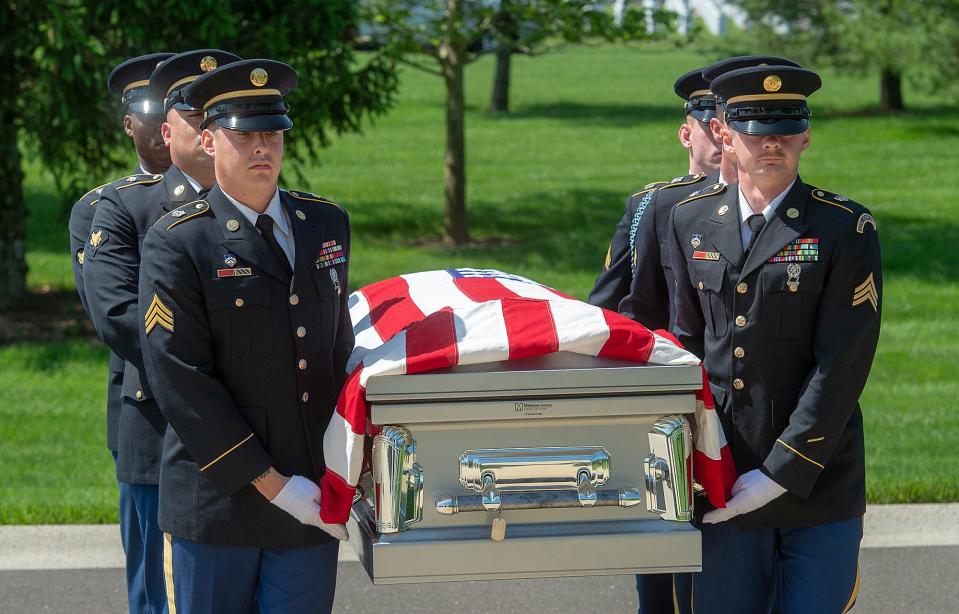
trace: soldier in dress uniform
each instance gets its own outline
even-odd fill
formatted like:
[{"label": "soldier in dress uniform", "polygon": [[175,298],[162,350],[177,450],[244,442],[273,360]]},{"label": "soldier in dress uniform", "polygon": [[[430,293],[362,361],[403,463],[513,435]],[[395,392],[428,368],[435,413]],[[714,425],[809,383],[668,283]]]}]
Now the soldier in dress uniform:
[{"label": "soldier in dress uniform", "polygon": [[[132,176],[161,172],[170,165],[169,151],[165,147],[159,148],[155,146],[155,141],[163,142],[159,135],[162,103],[149,95],[149,90],[142,85],[158,63],[173,54],[167,53],[158,53],[133,58],[118,65],[111,73],[108,79],[108,89],[121,98],[124,109],[123,127],[125,132],[132,140],[139,160]],[[70,246],[74,278],[83,309],[89,314],[83,283],[83,269],[85,261],[84,245],[89,237],[96,206],[102,190],[111,184],[105,184],[91,190],[77,201],[72,207],[69,219]],[[115,456],[117,449],[117,423],[119,418],[123,361],[111,351],[109,362],[107,396],[107,446]],[[121,183],[128,181],[128,176],[115,181]]]},{"label": "soldier in dress uniform", "polygon": [[680,76],[674,84],[674,92],[684,100],[685,118],[678,131],[680,143],[688,150],[689,166],[688,174],[666,181],[650,183],[627,198],[624,214],[612,236],[603,269],[588,297],[588,303],[604,308],[625,313],[653,330],[667,327],[668,313],[657,305],[645,304],[621,305],[621,301],[628,295],[634,270],[637,229],[652,194],[659,187],[681,195],[679,199],[703,185],[708,175],[718,172],[721,150],[709,127],[710,120],[715,114],[715,99],[702,77],[702,67]]},{"label": "soldier in dress uniform", "polygon": [[806,184],[798,175],[799,156],[810,145],[808,96],[821,86],[819,75],[801,68],[771,65],[733,70],[711,82],[711,89],[724,99],[727,124],[722,142],[737,158],[738,184],[716,184],[691,195],[673,208],[669,255],[676,277],[673,332],[685,346],[703,357],[726,437],[740,475],[725,509],[709,511],[702,520],[703,572],[694,575],[692,598],[697,612],[769,612],[779,582],[782,612],[839,612],[853,605],[858,589],[857,563],[865,502],[862,414],[858,402],[870,369],[880,330],[882,275],[876,221],[866,208],[842,196]]},{"label": "soldier in dress uniform", "polygon": [[186,104],[204,110],[202,146],[214,159],[217,184],[205,197],[172,210],[151,228],[144,241],[140,280],[141,343],[154,397],[171,427],[166,433],[160,479],[160,527],[165,533],[165,569],[171,612],[247,612],[256,605],[262,612],[331,612],[339,539],[347,539],[344,526],[321,523],[318,480],[325,471],[323,437],[345,377],[346,363],[354,342],[347,304],[350,237],[348,217],[340,205],[311,194],[277,188],[283,157],[284,132],[293,126],[283,97],[297,85],[297,73],[285,63],[259,59],[231,63],[196,80],[187,91]]},{"label": "soldier in dress uniform", "polygon": [[220,50],[206,49],[174,55],[156,66],[148,82],[155,100],[162,101],[166,119],[161,128],[162,139],[168,145],[173,164],[164,174],[136,175],[103,188],[85,248],[84,287],[90,314],[100,337],[124,362],[121,409],[118,424],[117,476],[122,499],[131,501],[120,508],[121,528],[125,536],[128,593],[131,611],[165,612],[167,605],[162,566],[163,537],[157,525],[160,460],[166,423],[157,407],[143,371],[143,360],[139,341],[138,290],[140,243],[151,226],[163,215],[208,190],[214,183],[213,160],[200,146],[201,111],[189,107],[182,100],[182,90],[204,73],[240,58]]},{"label": "soldier in dress uniform", "polygon": [[[722,152],[718,170],[708,174],[687,175],[666,183],[651,184],[629,198],[624,216],[610,244],[629,245],[630,266],[611,267],[601,275],[597,287],[604,281],[613,286],[612,281],[617,274],[627,277],[618,284],[625,284],[628,290],[618,303],[618,311],[652,329],[666,328],[670,317],[670,291],[675,282],[667,259],[668,226],[671,210],[675,204],[706,185],[736,182],[735,156],[728,152]],[[723,120],[716,111],[722,109],[722,102],[709,88],[709,83],[718,76],[735,69],[763,64],[796,65],[789,60],[775,56],[738,56],[723,60],[684,75],[673,86],[680,98],[687,99],[686,110],[688,116],[700,122],[706,122],[715,142],[720,143]],[[637,576],[640,612],[646,614],[688,612],[687,602],[673,596],[688,594],[691,578],[690,574],[652,574]]]}]

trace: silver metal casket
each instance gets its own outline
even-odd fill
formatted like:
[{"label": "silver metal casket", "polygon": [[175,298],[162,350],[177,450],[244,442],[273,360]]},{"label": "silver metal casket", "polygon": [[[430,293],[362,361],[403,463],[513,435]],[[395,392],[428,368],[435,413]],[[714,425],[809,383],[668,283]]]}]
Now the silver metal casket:
[{"label": "silver metal casket", "polygon": [[370,378],[367,388],[373,422],[383,429],[372,441],[372,472],[361,480],[348,525],[350,543],[375,584],[693,571],[701,570],[700,533],[688,523],[692,516],[692,447],[689,426],[702,380],[700,367],[641,365],[562,352],[542,357],[461,367],[424,374]]}]

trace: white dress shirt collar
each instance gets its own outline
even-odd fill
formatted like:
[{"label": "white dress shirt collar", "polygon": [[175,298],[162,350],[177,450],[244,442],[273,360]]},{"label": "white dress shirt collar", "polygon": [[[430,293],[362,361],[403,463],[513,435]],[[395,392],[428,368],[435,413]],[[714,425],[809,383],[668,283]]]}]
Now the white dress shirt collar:
[{"label": "white dress shirt collar", "polygon": [[[740,217],[740,225],[742,242],[744,250],[748,246],[752,233],[747,220],[754,212],[741,189],[741,184],[738,188],[738,201]],[[781,192],[771,200],[761,213],[765,218],[767,223],[773,216],[778,207],[782,202],[792,188],[796,181],[797,177]]]},{"label": "white dress shirt collar", "polygon": [[[281,204],[279,196],[279,190],[278,187],[263,214],[270,214],[274,221],[274,229],[282,232],[284,236],[288,237],[291,235],[289,218]],[[251,224],[255,226],[259,215],[256,211],[240,202],[225,191],[221,189],[224,195],[240,212]]]}]

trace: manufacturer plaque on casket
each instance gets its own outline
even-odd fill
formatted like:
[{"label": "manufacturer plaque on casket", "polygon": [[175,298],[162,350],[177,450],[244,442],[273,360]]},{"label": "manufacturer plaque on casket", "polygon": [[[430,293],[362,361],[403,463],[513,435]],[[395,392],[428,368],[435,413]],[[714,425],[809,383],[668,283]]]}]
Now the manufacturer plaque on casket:
[{"label": "manufacturer plaque on casket", "polygon": [[689,524],[693,512],[690,423],[696,408],[695,394],[702,386],[701,367],[643,365],[562,352],[534,358],[461,367],[415,375],[371,377],[366,388],[372,420],[382,431],[372,441],[372,471],[361,480],[348,525],[351,544],[375,584],[698,571],[701,567],[700,533]]}]

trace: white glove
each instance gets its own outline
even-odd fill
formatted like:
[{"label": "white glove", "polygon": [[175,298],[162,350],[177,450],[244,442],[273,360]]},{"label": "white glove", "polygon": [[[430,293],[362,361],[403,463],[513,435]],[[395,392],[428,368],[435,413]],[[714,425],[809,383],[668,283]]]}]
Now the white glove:
[{"label": "white glove", "polygon": [[787,490],[756,468],[739,477],[732,488],[732,498],[726,503],[726,507],[708,512],[702,520],[706,523],[713,524],[726,521],[738,515],[753,511],[767,504],[785,493]]},{"label": "white glove", "polygon": [[318,485],[303,476],[294,475],[270,502],[288,513],[302,523],[318,527],[340,541],[348,541],[349,537],[344,524],[329,525],[320,520],[320,490]]}]

